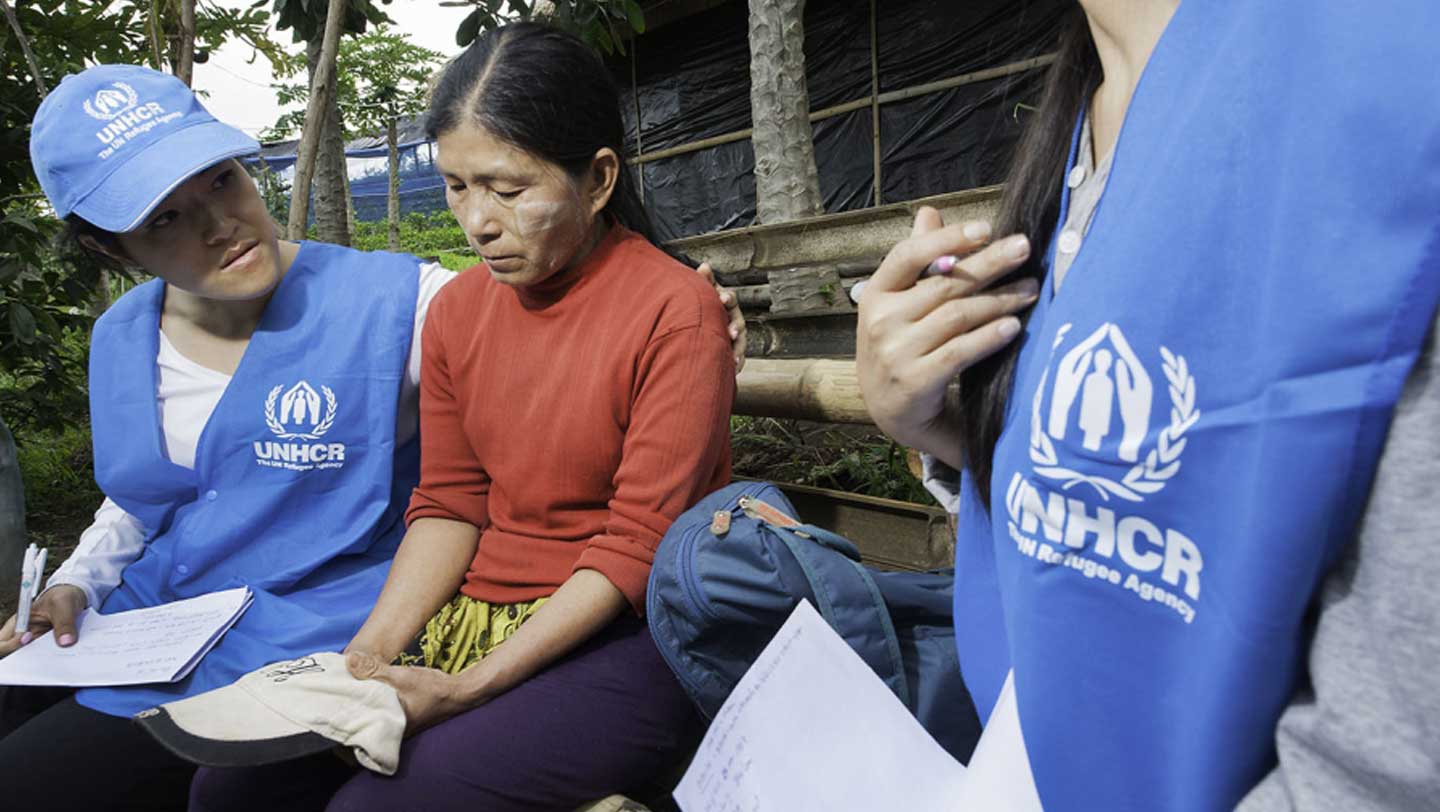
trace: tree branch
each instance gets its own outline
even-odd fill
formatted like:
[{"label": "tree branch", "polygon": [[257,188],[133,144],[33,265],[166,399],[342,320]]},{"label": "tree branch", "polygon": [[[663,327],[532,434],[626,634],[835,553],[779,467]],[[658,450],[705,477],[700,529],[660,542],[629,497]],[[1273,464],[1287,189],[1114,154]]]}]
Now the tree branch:
[{"label": "tree branch", "polygon": [[9,24],[16,36],[40,96],[43,98],[48,92],[42,73],[27,38],[22,29],[13,8],[7,0],[0,0],[0,6]]},{"label": "tree branch", "polygon": [[181,20],[180,27],[180,46],[177,70],[177,76],[188,86],[192,85],[195,48],[196,26],[196,0],[180,0]]}]

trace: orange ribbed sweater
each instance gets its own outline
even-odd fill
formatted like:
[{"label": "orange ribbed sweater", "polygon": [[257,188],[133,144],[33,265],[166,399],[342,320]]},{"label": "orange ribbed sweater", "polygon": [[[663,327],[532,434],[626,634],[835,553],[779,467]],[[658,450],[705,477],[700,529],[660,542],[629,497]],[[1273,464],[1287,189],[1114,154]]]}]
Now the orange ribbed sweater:
[{"label": "orange ribbed sweater", "polygon": [[520,290],[496,283],[482,266],[461,274],[434,298],[424,325],[421,388],[422,478],[409,506],[407,521],[433,516],[472,523],[483,531],[461,592],[479,600],[508,603],[551,595],[576,569],[596,569],[622,591],[636,612],[643,615],[645,588],[656,545],[674,518],[704,495],[728,483],[730,472],[728,423],[735,383],[726,315],[709,283],[630,231],[615,225],[579,265],[538,286]]}]

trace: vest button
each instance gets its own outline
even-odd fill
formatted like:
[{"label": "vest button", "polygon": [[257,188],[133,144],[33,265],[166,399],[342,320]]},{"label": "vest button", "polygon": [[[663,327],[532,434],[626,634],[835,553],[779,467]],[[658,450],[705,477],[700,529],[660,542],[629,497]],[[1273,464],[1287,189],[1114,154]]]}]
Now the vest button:
[{"label": "vest button", "polygon": [[181,575],[186,575],[189,571],[189,566],[182,564],[180,564],[175,567],[177,573]]},{"label": "vest button", "polygon": [[206,500],[211,502],[215,501],[218,497],[218,491],[211,489],[205,495]]}]

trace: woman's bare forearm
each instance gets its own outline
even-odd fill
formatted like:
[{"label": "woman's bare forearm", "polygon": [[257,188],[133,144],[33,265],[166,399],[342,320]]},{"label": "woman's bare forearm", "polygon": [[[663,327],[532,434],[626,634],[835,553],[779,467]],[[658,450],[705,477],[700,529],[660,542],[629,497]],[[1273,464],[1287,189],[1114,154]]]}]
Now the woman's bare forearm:
[{"label": "woman's bare forearm", "polygon": [[474,525],[465,522],[436,518],[420,518],[410,525],[400,546],[376,605],[359,631],[346,647],[345,651],[364,651],[375,655],[383,661],[389,661],[406,647],[429,619],[456,594],[474,556],[480,532]]},{"label": "woman's bare forearm", "polygon": [[623,593],[598,571],[583,569],[576,572],[518,629],[489,655],[460,675],[462,700],[468,706],[478,705],[510,689],[595,635],[617,618],[629,605]]}]

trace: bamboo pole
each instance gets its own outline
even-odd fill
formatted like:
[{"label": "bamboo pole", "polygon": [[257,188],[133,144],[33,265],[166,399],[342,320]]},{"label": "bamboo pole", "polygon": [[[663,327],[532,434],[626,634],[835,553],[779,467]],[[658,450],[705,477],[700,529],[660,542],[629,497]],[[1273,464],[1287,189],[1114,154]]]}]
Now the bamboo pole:
[{"label": "bamboo pole", "polygon": [[813,420],[823,422],[867,424],[873,423],[861,397],[855,361],[842,359],[787,359],[749,358],[737,379],[737,393],[732,411],[736,414]]},{"label": "bamboo pole", "polygon": [[[883,105],[1019,73],[1049,64],[1054,59],[1054,55],[1043,55],[1031,59],[965,74],[950,78],[859,99],[811,112],[808,119],[813,123],[876,105]],[[642,164],[665,159],[751,138],[754,130],[748,128],[630,157],[631,163]]]},{"label": "bamboo pole", "polygon": [[[634,103],[636,118],[636,155],[644,154],[642,132],[643,121],[642,116],[642,108],[638,96],[638,44],[632,37],[631,46],[631,79],[632,99]],[[645,204],[645,184],[643,167],[637,165],[635,168],[638,194],[641,205]]]},{"label": "bamboo pole", "polygon": [[870,44],[872,91],[871,96],[873,152],[873,181],[874,185],[873,206],[882,206],[882,163],[880,107],[879,98],[880,94],[878,74],[878,17],[877,10],[878,0],[870,0]]}]

